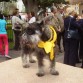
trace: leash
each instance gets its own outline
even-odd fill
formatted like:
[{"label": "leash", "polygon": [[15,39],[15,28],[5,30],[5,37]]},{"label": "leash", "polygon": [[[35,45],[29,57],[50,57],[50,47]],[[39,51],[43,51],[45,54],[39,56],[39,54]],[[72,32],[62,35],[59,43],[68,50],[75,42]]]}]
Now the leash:
[{"label": "leash", "polygon": [[51,26],[49,27],[51,31],[51,36],[49,40],[45,42],[44,41],[40,41],[38,44],[38,47],[43,48],[44,48],[44,49],[47,54],[50,53],[50,60],[53,60],[54,58],[54,49],[53,48],[55,47],[55,43],[53,42],[55,42],[57,38],[57,34],[53,27]]}]

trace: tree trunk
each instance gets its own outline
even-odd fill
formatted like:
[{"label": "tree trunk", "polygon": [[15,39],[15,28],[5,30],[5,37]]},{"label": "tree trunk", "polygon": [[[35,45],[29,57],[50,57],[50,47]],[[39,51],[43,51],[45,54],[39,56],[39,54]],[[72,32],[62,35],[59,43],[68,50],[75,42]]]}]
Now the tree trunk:
[{"label": "tree trunk", "polygon": [[37,1],[33,0],[22,0],[24,4],[26,12],[34,11],[36,13],[38,9],[37,5]]}]

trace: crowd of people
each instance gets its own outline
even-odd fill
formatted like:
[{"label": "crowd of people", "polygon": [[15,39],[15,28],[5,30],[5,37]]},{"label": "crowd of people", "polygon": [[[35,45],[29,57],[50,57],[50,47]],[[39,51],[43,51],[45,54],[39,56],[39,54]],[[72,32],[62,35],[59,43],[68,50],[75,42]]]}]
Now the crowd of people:
[{"label": "crowd of people", "polygon": [[[81,67],[83,68],[83,53],[82,48],[83,50],[83,43],[82,45],[83,39],[83,16],[81,16],[74,11],[76,10],[71,7],[67,7],[61,8],[63,7],[58,7],[58,8],[53,5],[50,9],[49,13],[48,11],[44,11],[43,13],[43,17],[48,17],[46,16],[52,15],[55,19],[56,20],[51,20],[51,22],[55,22],[54,23],[53,27],[54,26],[57,33],[57,44],[59,49],[59,53],[65,52],[64,53],[64,64],[70,65],[73,66],[77,66],[75,65],[81,61],[82,61],[82,63]],[[37,17],[35,13],[34,12],[26,13],[26,18],[24,21],[19,14],[19,10],[17,9],[15,9],[13,13],[12,20],[11,18],[12,24],[12,28],[14,35],[14,50],[19,50],[21,49],[20,45],[20,41],[19,36],[21,34],[22,30],[21,25],[22,25],[26,22],[30,23],[29,24],[37,21],[38,18]],[[7,24],[6,22],[3,18],[2,14],[0,14],[0,53],[1,55],[5,55],[6,57],[11,58],[8,54],[8,39],[6,29],[6,24]],[[2,48],[3,46],[3,42],[5,47],[5,53],[4,50]],[[63,49],[62,50],[61,44],[63,45]],[[47,21],[45,21],[49,23],[47,24],[51,24]],[[60,41],[63,40],[63,43]]]},{"label": "crowd of people", "polygon": [[[63,44],[64,56],[64,62],[63,60],[64,64],[65,64],[73,66],[76,66],[76,64],[82,62],[81,68],[83,68],[83,50],[82,52],[83,47],[82,45],[83,37],[82,39],[83,33],[83,28],[82,30],[83,24],[83,16],[78,14],[77,13],[74,8],[70,7],[60,8],[61,7],[57,8],[54,6],[51,8],[51,12],[46,14],[46,13],[45,11],[46,16],[50,16],[48,15],[53,14],[55,19],[57,19],[52,21],[55,22],[55,26],[54,27],[57,33],[57,43],[59,50],[59,52],[62,52],[61,43],[61,39],[63,40]],[[48,24],[50,24],[49,22]]]}]

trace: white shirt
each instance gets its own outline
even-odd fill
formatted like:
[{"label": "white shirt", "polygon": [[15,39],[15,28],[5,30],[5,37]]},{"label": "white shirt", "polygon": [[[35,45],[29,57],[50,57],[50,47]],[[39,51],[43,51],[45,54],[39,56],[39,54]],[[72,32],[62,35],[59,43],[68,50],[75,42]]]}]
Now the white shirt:
[{"label": "white shirt", "polygon": [[29,23],[37,22],[36,21],[36,17],[32,17],[29,21]]},{"label": "white shirt", "polygon": [[24,24],[24,21],[19,18],[20,17],[14,16],[12,18],[12,29],[16,28],[15,27],[15,23]]}]

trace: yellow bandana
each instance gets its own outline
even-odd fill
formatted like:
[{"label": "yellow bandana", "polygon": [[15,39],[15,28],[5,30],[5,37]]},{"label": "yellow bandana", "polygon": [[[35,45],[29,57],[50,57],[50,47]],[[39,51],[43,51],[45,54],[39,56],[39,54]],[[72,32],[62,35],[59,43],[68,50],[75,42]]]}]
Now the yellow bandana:
[{"label": "yellow bandana", "polygon": [[43,48],[44,48],[44,49],[47,54],[50,53],[50,60],[53,60],[54,56],[54,50],[53,49],[55,46],[54,42],[55,42],[57,38],[57,34],[53,27],[51,26],[50,25],[51,34],[51,38],[47,41],[45,42],[41,41],[38,43],[38,47]]}]

